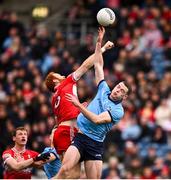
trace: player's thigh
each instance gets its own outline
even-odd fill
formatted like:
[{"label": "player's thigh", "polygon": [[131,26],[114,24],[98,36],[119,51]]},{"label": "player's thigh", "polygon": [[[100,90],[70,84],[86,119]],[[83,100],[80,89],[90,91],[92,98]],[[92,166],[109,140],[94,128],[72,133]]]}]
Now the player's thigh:
[{"label": "player's thigh", "polygon": [[95,179],[93,178],[98,179],[101,177],[102,169],[102,164],[103,164],[101,160],[88,160],[84,162],[85,167],[86,175],[88,179]]},{"label": "player's thigh", "polygon": [[77,165],[80,159],[80,154],[78,150],[75,146],[72,145],[70,146],[69,147],[65,153],[63,158],[62,165],[65,165],[69,171],[71,169],[76,165]]},{"label": "player's thigh", "polygon": [[[79,161],[73,168],[69,170],[68,174],[67,179],[78,179],[80,176],[81,167],[81,163]],[[60,156],[61,162],[62,162],[66,152],[65,152],[61,155]]]}]

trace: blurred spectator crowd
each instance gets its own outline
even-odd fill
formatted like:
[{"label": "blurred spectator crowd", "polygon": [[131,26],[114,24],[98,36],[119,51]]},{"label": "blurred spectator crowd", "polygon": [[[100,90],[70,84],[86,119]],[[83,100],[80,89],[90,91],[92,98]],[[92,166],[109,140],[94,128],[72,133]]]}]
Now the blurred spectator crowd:
[{"label": "blurred spectator crowd", "polygon": [[[99,0],[77,0],[75,3],[65,15],[71,21],[84,19],[85,21],[96,16],[97,11],[102,7],[111,7],[115,12],[117,17],[114,26],[106,28],[106,40],[110,40],[115,42],[115,48],[104,54],[105,68],[104,66],[105,77],[111,88],[119,81],[125,79],[133,86],[133,92],[125,103],[124,101],[125,113],[124,118],[109,133],[105,141],[104,168],[102,178],[127,178],[131,179],[136,178],[152,179],[159,178],[171,178],[171,11],[169,1],[159,0],[149,0],[143,1],[139,4],[134,3],[130,5],[127,1],[115,0],[97,1]],[[29,137],[28,148],[41,152],[45,146],[49,146],[49,135],[51,130],[55,123],[51,107],[51,93],[48,92],[44,84],[44,79],[47,73],[51,71],[55,71],[64,75],[67,75],[77,69],[84,59],[94,52],[95,44],[93,33],[87,33],[84,39],[84,43],[80,44],[78,34],[73,33],[71,39],[67,39],[65,34],[59,31],[53,32],[49,32],[45,26],[37,26],[33,23],[26,28],[23,23],[19,20],[16,14],[12,12],[1,12],[0,15],[0,138],[0,155],[4,150],[12,145],[11,133],[17,126],[25,126],[29,132]],[[94,79],[94,73],[91,69],[78,83],[78,92],[80,100],[89,102],[95,94],[96,90]],[[97,25],[95,21],[92,25],[97,29]],[[1,162],[0,172],[2,172],[2,164]]]}]

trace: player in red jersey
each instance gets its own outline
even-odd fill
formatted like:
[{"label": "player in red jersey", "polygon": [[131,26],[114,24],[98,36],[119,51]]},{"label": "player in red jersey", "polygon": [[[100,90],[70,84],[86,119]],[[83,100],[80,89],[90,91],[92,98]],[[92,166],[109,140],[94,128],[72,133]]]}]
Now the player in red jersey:
[{"label": "player in red jersey", "polygon": [[37,164],[35,163],[39,161],[41,166],[46,160],[50,159],[49,158],[49,155],[44,155],[38,156],[38,153],[34,151],[26,149],[26,145],[28,137],[27,130],[23,127],[19,127],[14,131],[13,136],[13,141],[15,142],[15,146],[13,148],[4,151],[2,156],[4,163],[5,170],[4,175],[4,179],[31,179],[31,174],[32,176],[31,170],[32,170],[31,166],[34,165],[39,165],[39,163]]},{"label": "player in red jersey", "polygon": [[[84,61],[80,67],[66,78],[63,76],[57,73],[53,72],[51,72],[46,76],[45,83],[47,87],[50,91],[54,93],[52,99],[52,105],[53,111],[56,117],[56,122],[58,126],[54,134],[54,146],[57,152],[60,156],[61,160],[63,159],[63,156],[69,146],[70,145],[73,138],[77,132],[76,119],[78,115],[80,112],[77,107],[73,106],[72,102],[67,101],[65,97],[66,93],[69,93],[77,96],[77,86],[76,82],[80,79],[82,75],[88,71],[93,65],[94,58],[94,54],[93,54]],[[80,166],[76,166],[70,174],[72,176],[68,176],[68,178],[79,178]],[[107,49],[109,49],[113,47],[113,43],[109,41],[101,48],[103,54]]]}]

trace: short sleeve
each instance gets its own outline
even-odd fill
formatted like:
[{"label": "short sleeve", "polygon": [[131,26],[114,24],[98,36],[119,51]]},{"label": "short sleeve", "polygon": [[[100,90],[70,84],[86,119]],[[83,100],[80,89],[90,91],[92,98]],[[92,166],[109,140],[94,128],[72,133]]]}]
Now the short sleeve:
[{"label": "short sleeve", "polygon": [[122,107],[118,107],[114,108],[108,107],[107,112],[108,110],[109,115],[110,115],[113,122],[116,123],[123,117],[124,113],[123,108]]},{"label": "short sleeve", "polygon": [[51,148],[47,147],[47,149],[46,147],[42,153],[46,153],[50,151]]},{"label": "short sleeve", "polygon": [[4,151],[2,157],[4,163],[4,165],[9,158],[12,158],[12,155],[10,151],[9,150],[5,150],[7,151]]},{"label": "short sleeve", "polygon": [[105,80],[101,80],[98,85],[98,91],[101,90],[106,91],[104,92],[109,91],[110,93],[110,89],[108,85]]}]

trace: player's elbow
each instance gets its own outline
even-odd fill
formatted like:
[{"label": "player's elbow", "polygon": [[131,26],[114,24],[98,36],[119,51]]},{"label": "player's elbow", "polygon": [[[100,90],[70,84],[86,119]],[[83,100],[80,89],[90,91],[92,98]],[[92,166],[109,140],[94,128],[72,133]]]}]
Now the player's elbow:
[{"label": "player's elbow", "polygon": [[101,124],[101,120],[98,120],[96,123],[97,125],[100,124]]},{"label": "player's elbow", "polygon": [[100,124],[100,118],[97,116],[98,117],[94,118],[94,123],[96,124]]}]

